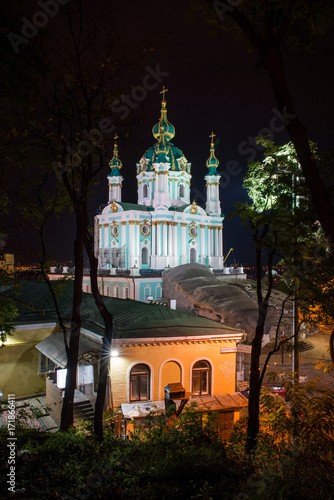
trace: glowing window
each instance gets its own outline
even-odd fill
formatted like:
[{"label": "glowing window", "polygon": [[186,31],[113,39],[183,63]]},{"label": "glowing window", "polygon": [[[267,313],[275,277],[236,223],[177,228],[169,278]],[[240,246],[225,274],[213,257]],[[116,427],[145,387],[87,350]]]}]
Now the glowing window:
[{"label": "glowing window", "polygon": [[194,364],[192,371],[192,390],[193,394],[198,395],[211,395],[211,367],[209,363],[204,360],[200,360]]},{"label": "glowing window", "polygon": [[149,386],[150,388],[150,370],[148,366],[144,364],[137,364],[131,369],[130,376],[130,401],[146,401],[150,399]]}]

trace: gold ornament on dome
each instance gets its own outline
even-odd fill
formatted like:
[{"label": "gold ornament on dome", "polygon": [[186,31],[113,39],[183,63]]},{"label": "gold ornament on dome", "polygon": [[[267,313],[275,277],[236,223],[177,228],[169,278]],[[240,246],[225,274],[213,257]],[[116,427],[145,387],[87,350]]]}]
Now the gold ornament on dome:
[{"label": "gold ornament on dome", "polygon": [[116,212],[118,211],[118,207],[114,199],[111,204],[111,211],[115,213]]},{"label": "gold ornament on dome", "polygon": [[198,208],[195,201],[193,201],[192,204],[190,211],[192,214],[196,214],[198,212]]}]

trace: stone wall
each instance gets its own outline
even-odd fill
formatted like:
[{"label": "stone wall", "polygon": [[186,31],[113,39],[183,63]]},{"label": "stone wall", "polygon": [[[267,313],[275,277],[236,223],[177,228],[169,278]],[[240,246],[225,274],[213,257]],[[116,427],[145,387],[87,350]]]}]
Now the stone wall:
[{"label": "stone wall", "polygon": [[54,420],[58,427],[60,426],[61,418],[62,404],[63,406],[62,390],[58,388],[54,382],[48,377],[46,379],[46,399],[47,407],[53,420]]}]

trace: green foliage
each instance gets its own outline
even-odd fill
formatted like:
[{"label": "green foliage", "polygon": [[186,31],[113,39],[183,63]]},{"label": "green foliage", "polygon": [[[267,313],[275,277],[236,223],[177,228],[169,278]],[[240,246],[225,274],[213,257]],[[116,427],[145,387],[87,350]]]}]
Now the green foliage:
[{"label": "green foliage", "polygon": [[0,292],[0,337],[1,347],[5,346],[5,342],[8,335],[12,335],[14,328],[13,322],[18,315],[17,300],[19,293],[18,285],[15,279],[4,271],[0,269],[0,291],[3,292],[11,289],[11,294],[9,295]]}]

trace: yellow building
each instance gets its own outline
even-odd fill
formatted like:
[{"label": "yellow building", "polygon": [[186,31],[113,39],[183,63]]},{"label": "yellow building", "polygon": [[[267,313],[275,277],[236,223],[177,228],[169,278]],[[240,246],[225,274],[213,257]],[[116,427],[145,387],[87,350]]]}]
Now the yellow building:
[{"label": "yellow building", "polygon": [[[208,319],[172,309],[164,305],[148,304],[130,299],[119,299],[104,297],[105,303],[114,318],[114,325],[106,403],[115,413],[121,411],[126,420],[142,418],[152,409],[164,409],[165,387],[170,384],[180,383],[185,391],[185,398],[190,402],[195,400],[204,411],[216,410],[229,413],[233,421],[239,418],[240,410],[248,404],[236,389],[236,346],[244,336],[242,331]],[[49,319],[55,319],[55,312],[50,293],[43,282],[33,282],[24,287],[24,293],[35,299],[21,311],[20,325],[13,339],[22,340],[29,353],[28,345],[35,351],[31,356],[31,363],[26,373],[24,394],[34,393],[36,382],[46,377],[46,390],[47,402],[55,421],[59,423],[63,392],[65,385],[67,360],[62,332]],[[91,294],[83,294],[81,331],[75,400],[79,415],[84,418],[93,411],[97,388],[100,356],[104,329],[103,322]],[[3,351],[7,351],[8,376],[3,381],[5,391],[12,393],[19,391],[20,371],[26,359],[12,350],[15,347],[6,346]],[[70,318],[71,306],[72,283],[63,284],[55,282],[54,286],[61,290],[57,294],[60,308],[66,321]],[[41,340],[34,349],[38,335]],[[38,324],[44,327],[38,329]]]}]

